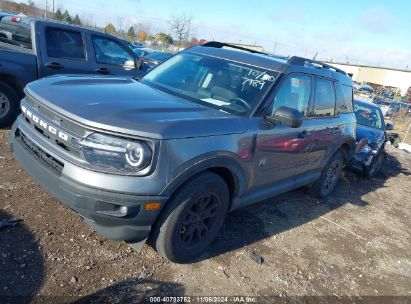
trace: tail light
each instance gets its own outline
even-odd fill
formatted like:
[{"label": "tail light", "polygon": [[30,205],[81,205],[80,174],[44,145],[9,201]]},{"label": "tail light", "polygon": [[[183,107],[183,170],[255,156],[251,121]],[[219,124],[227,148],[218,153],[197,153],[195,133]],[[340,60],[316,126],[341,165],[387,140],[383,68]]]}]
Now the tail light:
[{"label": "tail light", "polygon": [[11,17],[10,21],[13,22],[21,22],[21,18],[19,17]]}]

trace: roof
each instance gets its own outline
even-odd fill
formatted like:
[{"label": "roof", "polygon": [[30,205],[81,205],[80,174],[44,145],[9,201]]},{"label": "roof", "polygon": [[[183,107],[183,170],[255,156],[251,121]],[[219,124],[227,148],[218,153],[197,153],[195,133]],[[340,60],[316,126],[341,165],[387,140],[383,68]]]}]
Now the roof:
[{"label": "roof", "polygon": [[197,53],[225,59],[238,62],[260,67],[281,72],[285,70],[288,65],[286,61],[284,60],[265,55],[266,54],[252,53],[246,52],[233,49],[222,48],[201,46],[195,46],[186,50],[189,52]]},{"label": "roof", "polygon": [[323,61],[331,65],[334,64],[349,66],[362,67],[369,68],[382,69],[396,71],[411,73],[411,70],[399,69],[395,68],[376,66],[366,65],[347,63],[337,62],[327,61]]}]

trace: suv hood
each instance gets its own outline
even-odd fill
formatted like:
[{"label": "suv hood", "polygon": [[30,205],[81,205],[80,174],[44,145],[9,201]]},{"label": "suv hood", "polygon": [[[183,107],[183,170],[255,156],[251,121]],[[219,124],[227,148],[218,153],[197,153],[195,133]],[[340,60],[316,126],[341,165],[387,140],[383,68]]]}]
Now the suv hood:
[{"label": "suv hood", "polygon": [[65,76],[48,77],[28,84],[26,88],[26,93],[45,105],[68,118],[87,126],[110,131],[132,135],[160,139],[182,138],[219,135],[246,132],[249,118],[236,116],[211,108],[206,107],[158,90],[128,78],[96,76]]}]

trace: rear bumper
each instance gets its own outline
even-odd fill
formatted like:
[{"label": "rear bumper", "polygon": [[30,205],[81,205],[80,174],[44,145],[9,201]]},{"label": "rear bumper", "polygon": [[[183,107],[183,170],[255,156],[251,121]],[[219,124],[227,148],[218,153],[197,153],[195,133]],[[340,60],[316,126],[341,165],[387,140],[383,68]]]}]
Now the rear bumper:
[{"label": "rear bumper", "polygon": [[[78,213],[84,220],[98,232],[110,239],[121,240],[132,242],[137,242],[147,238],[151,230],[151,226],[155,220],[159,212],[158,210],[150,211],[144,209],[145,203],[152,202],[160,202],[162,207],[169,197],[139,195],[119,192],[107,191],[90,187],[79,183],[73,180],[61,173],[48,163],[41,159],[22,139],[19,133],[16,122],[11,130],[9,140],[10,148],[15,157],[24,170],[28,173],[48,191],[66,206]],[[114,178],[111,174],[110,181]],[[29,139],[29,135],[23,134]],[[53,213],[52,209],[49,213]]]}]

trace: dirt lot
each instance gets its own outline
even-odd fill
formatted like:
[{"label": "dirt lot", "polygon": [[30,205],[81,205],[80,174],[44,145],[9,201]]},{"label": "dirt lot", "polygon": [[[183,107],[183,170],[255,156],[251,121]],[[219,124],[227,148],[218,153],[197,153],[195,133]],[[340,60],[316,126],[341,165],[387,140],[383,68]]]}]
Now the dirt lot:
[{"label": "dirt lot", "polygon": [[[347,296],[406,296],[405,301],[411,300],[411,155],[388,146],[389,156],[381,173],[374,179],[365,179],[346,171],[333,196],[325,201],[319,201],[308,196],[300,189],[229,214],[223,230],[209,251],[196,263],[184,265],[172,264],[162,259],[147,245],[139,254],[130,249],[125,243],[107,240],[94,232],[77,216],[54,199],[21,170],[9,152],[6,142],[7,131],[3,130],[0,135],[0,219],[15,217],[22,220],[17,226],[0,230],[0,295],[26,295],[28,301],[32,295],[81,296],[80,302],[92,295],[105,295],[128,301],[132,297],[162,294],[167,295],[274,295],[282,297],[328,295],[337,298]],[[263,257],[264,261],[261,266],[250,258],[251,251]],[[61,297],[58,302],[74,299]]]}]

